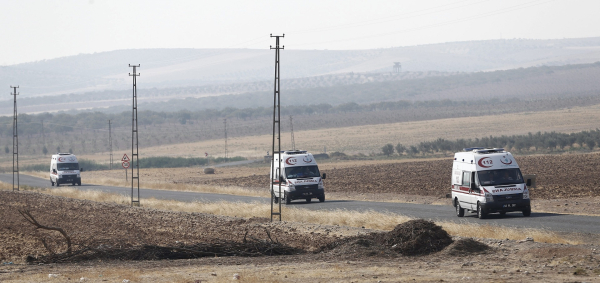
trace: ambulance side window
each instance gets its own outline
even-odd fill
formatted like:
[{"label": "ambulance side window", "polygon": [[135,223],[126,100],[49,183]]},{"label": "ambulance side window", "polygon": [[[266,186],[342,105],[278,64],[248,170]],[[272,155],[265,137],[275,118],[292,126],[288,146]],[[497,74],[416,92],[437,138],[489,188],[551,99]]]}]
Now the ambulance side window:
[{"label": "ambulance side window", "polygon": [[470,183],[471,177],[471,172],[464,171],[463,173],[462,180],[462,186],[469,187],[470,187],[471,181]]}]

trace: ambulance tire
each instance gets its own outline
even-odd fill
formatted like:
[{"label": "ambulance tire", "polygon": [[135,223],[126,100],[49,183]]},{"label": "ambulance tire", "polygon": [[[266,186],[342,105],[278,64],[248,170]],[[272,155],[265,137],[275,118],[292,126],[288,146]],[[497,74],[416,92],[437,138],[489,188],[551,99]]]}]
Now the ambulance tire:
[{"label": "ambulance tire", "polygon": [[287,205],[291,204],[291,199],[288,197],[287,192],[285,195],[284,193],[285,203]]},{"label": "ambulance tire", "polygon": [[531,208],[529,208],[527,209],[522,211],[522,212],[525,217],[529,217],[531,214]]},{"label": "ambulance tire", "polygon": [[56,184],[57,188],[60,184],[57,179]]},{"label": "ambulance tire", "polygon": [[278,204],[279,202],[279,198],[274,196],[273,195],[273,200],[275,204]]},{"label": "ambulance tire", "polygon": [[478,202],[477,207],[477,215],[479,219],[485,219],[487,217],[487,213],[483,211],[483,210],[480,204]]},{"label": "ambulance tire", "polygon": [[50,179],[51,185],[52,186],[56,185],[55,184],[52,180],[53,179]]},{"label": "ambulance tire", "polygon": [[318,198],[319,202],[324,202],[325,200],[325,195],[324,194]]},{"label": "ambulance tire", "polygon": [[458,217],[463,217],[465,213],[465,209],[461,207],[459,203],[458,204],[458,200],[455,200],[455,204],[456,214]]},{"label": "ambulance tire", "polygon": [[81,186],[81,181],[77,182],[77,185],[80,186]]},{"label": "ambulance tire", "polygon": [[310,198],[306,198],[306,202],[309,203],[311,203],[312,199]]},{"label": "ambulance tire", "polygon": [[76,182],[74,182],[73,181],[72,186],[75,186],[76,184]]}]

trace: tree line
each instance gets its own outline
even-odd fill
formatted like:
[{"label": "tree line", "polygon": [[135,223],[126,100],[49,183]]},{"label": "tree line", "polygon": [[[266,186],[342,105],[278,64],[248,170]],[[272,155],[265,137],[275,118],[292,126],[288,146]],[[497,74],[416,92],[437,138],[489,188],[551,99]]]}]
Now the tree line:
[{"label": "tree line", "polygon": [[527,135],[512,135],[492,136],[480,138],[468,139],[457,139],[453,141],[440,138],[433,141],[427,141],[421,142],[415,145],[406,146],[399,143],[395,146],[389,142],[380,149],[383,155],[390,156],[396,153],[400,155],[422,155],[440,153],[457,152],[470,147],[503,148],[507,150],[515,150],[518,152],[550,152],[570,150],[575,150],[579,151],[588,150],[592,150],[600,145],[600,128],[595,130],[566,134],[567,133],[547,132],[528,133]]}]

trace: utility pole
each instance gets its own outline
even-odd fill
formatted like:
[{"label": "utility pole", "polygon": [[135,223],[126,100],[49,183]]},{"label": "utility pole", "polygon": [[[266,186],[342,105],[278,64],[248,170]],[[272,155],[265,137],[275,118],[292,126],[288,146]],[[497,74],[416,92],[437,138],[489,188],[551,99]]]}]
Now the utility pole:
[{"label": "utility pole", "polygon": [[111,120],[108,120],[109,124],[109,170],[112,170],[113,160],[112,142],[111,124]]},{"label": "utility pole", "polygon": [[295,144],[294,133],[293,128],[293,124],[292,117],[290,114],[290,120],[291,132],[291,136],[292,150],[295,150],[296,149]]},{"label": "utility pole", "polygon": [[45,155],[47,151],[45,141],[44,125],[44,122],[42,118],[41,123],[42,129],[43,145],[43,152],[45,148],[46,150],[46,152],[44,152],[44,156]]},{"label": "utility pole", "polygon": [[[19,191],[19,176],[18,155],[18,139],[17,116],[17,107],[16,96],[19,94],[16,89],[20,87],[18,86],[14,87],[10,86],[15,91],[10,95],[14,95],[14,107],[13,130],[13,191]],[[16,187],[15,184],[15,173],[16,175]]]},{"label": "utility pole", "polygon": [[227,142],[227,124],[226,120],[228,119],[224,119],[224,130],[225,146],[225,159],[229,158],[228,157]]},{"label": "utility pole", "polygon": [[[139,65],[133,65],[129,64],[129,67],[133,67],[133,74],[129,72],[129,76],[133,76],[133,93],[132,116],[132,143],[131,168],[132,171],[131,176],[131,203],[132,207],[136,202],[138,207],[140,205],[139,182],[139,169],[138,146],[138,127],[137,94],[137,86],[136,77],[141,75],[138,73],[136,73],[136,68],[141,66]],[[137,192],[134,198],[134,189],[137,188]]]},{"label": "utility pole", "polygon": [[[272,177],[270,181],[271,185],[271,221],[273,221],[273,216],[279,216],[279,221],[281,221],[281,203],[283,200],[281,192],[281,150],[280,127],[280,57],[279,53],[280,49],[284,49],[284,46],[280,48],[279,43],[279,39],[284,37],[284,33],[282,36],[273,36],[271,33],[270,37],[276,39],[276,44],[275,48],[270,45],[270,49],[275,49],[275,71],[274,92],[273,124],[272,149],[273,154],[271,163],[271,175]],[[277,211],[274,210],[274,206],[273,204],[275,199],[274,188],[274,180],[277,180],[279,196],[278,207]],[[279,170],[275,171],[275,155],[276,151],[278,158]],[[277,140],[277,152],[276,150],[276,139]]]}]

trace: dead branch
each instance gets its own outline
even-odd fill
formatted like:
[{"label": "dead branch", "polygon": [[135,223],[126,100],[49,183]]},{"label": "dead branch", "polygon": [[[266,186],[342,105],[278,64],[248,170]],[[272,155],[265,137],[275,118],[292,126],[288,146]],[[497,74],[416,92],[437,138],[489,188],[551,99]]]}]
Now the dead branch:
[{"label": "dead branch", "polygon": [[[71,239],[68,235],[62,228],[58,227],[53,227],[42,225],[34,218],[28,210],[18,210],[21,215],[30,223],[35,226],[39,229],[43,229],[48,230],[57,231],[63,235],[67,242],[67,254],[71,254],[72,250],[71,243]],[[44,245],[48,249],[46,245],[45,241],[42,241]]]}]

